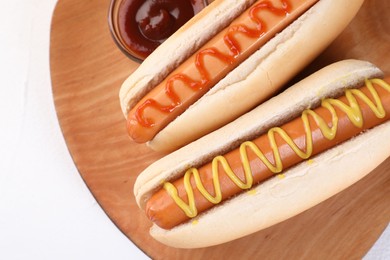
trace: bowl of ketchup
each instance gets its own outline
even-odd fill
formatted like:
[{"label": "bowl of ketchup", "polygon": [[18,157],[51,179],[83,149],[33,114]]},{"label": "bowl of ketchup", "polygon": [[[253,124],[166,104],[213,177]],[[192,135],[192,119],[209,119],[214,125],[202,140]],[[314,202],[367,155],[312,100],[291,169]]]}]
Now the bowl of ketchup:
[{"label": "bowl of ketchup", "polygon": [[140,63],[163,42],[184,24],[207,5],[208,0],[112,0],[110,5],[108,18],[110,30],[114,40],[120,50],[130,58]]}]

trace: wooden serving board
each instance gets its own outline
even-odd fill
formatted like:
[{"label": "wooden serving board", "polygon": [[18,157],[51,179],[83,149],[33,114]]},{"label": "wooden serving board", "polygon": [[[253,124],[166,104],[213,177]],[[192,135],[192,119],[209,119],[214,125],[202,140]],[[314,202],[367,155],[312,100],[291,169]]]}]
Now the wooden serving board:
[{"label": "wooden serving board", "polygon": [[[225,244],[208,248],[189,250],[178,249],[167,247],[153,240],[148,233],[150,223],[136,205],[132,192],[135,179],[144,168],[163,155],[152,151],[145,146],[132,143],[126,135],[125,122],[119,106],[118,92],[122,82],[138,65],[127,58],[117,49],[111,38],[107,23],[109,0],[80,1],[76,0],[59,0],[52,19],[50,56],[54,100],[63,134],[78,170],[97,201],[119,229],[146,254],[155,259],[182,259],[219,258],[226,259],[247,258],[282,259],[290,258],[322,259],[357,259],[362,257],[374,243],[390,221],[390,158],[368,176],[353,186],[313,208],[284,222],[244,238]],[[382,0],[367,0],[355,19],[343,34],[312,64],[303,73],[307,73],[331,62],[347,58],[355,58],[368,60],[376,64],[390,76],[390,1]]]}]

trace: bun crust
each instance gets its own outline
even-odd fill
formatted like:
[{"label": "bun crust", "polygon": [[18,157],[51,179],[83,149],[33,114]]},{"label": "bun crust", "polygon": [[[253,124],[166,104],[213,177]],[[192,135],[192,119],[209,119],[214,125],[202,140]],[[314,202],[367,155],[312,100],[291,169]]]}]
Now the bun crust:
[{"label": "bun crust", "polygon": [[271,96],[306,66],[320,53],[343,31],[356,14],[364,0],[349,1],[345,0],[321,0],[298,19],[267,43],[218,83],[205,95],[190,107],[186,111],[158,133],[148,144],[155,151],[172,151],[224,125],[250,110]]},{"label": "bun crust", "polygon": [[[361,179],[387,158],[390,153],[390,121],[361,134],[354,138],[284,172],[285,178],[274,178],[254,187],[250,193],[244,192],[198,216],[196,224],[189,222],[178,226],[170,230],[164,230],[154,225],[150,231],[152,236],[159,241],[170,246],[182,248],[191,248],[211,246],[233,240],[265,228],[298,214],[332,196]],[[161,185],[163,181],[178,178],[186,168],[199,166],[213,157],[236,147],[243,141],[263,133],[273,126],[280,125],[299,115],[304,109],[316,106],[323,98],[339,96],[344,89],[361,85],[366,78],[382,77],[382,72],[370,63],[356,60],[346,60],[330,65],[315,73],[227,125],[163,158],[151,165],[137,178],[134,188],[134,193],[138,204],[143,209],[147,200]],[[251,225],[242,225],[250,220]]]}]

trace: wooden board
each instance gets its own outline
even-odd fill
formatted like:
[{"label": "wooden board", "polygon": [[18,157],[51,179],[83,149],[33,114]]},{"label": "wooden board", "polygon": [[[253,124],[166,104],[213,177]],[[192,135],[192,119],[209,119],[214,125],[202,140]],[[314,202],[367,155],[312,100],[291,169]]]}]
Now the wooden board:
[{"label": "wooden board", "polygon": [[[298,258],[357,259],[362,257],[378,238],[390,220],[390,158],[367,177],[341,193],[313,208],[291,219],[250,236],[223,245],[200,249],[186,250],[167,247],[153,240],[148,234],[150,224],[136,205],[132,192],[135,179],[139,172],[162,155],[151,151],[145,146],[132,143],[126,135],[125,122],[119,106],[118,92],[122,82],[138,65],[128,59],[117,49],[110,36],[107,21],[109,0],[80,1],[76,0],[60,0],[55,10],[52,23],[50,57],[54,100],[63,134],[78,170],[98,202],[119,229],[144,252],[154,259],[223,258],[227,259],[260,257],[265,259]],[[390,72],[390,20],[387,16],[390,12],[390,2],[385,0],[366,0],[364,6],[348,28],[304,73],[309,72],[331,62],[346,58],[358,58],[368,60],[379,65],[389,76]]]}]

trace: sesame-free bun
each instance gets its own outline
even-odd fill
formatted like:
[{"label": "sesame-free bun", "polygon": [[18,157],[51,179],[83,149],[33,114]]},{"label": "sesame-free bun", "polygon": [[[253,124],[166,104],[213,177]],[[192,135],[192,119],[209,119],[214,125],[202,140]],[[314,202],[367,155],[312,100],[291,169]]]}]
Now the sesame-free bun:
[{"label": "sesame-free bun", "polygon": [[[281,179],[276,177],[256,186],[250,193],[245,192],[199,215],[196,224],[189,222],[178,226],[170,230],[165,230],[154,225],[150,231],[152,236],[163,243],[175,247],[185,248],[204,247],[223,243],[250,234],[291,217],[317,204],[353,184],[370,172],[390,155],[390,121],[361,134],[313,158],[308,162],[301,163],[283,173],[285,178]],[[143,210],[147,201],[163,182],[179,178],[189,167],[197,167],[209,161],[215,156],[236,148],[241,142],[252,139],[264,133],[270,128],[281,125],[300,115],[303,109],[317,107],[323,98],[337,97],[343,93],[345,89],[363,85],[366,78],[374,78],[384,76],[380,70],[368,62],[353,60],[345,60],[330,65],[313,74],[225,126],[166,156],[151,165],[140,174],[135,183],[134,192],[138,204]]]},{"label": "sesame-free bun", "polygon": [[[340,34],[353,18],[362,4],[363,0],[350,1],[346,0],[321,0],[312,7],[286,28],[269,41],[220,81],[208,92],[156,135],[148,144],[153,150],[170,152],[228,123],[243,114],[270,97],[282,87],[318,55]],[[256,1],[215,1],[163,44],[124,82],[120,92],[122,109],[125,115],[141,98],[160,82],[175,68],[213,35],[223,28],[251,4]]]}]

